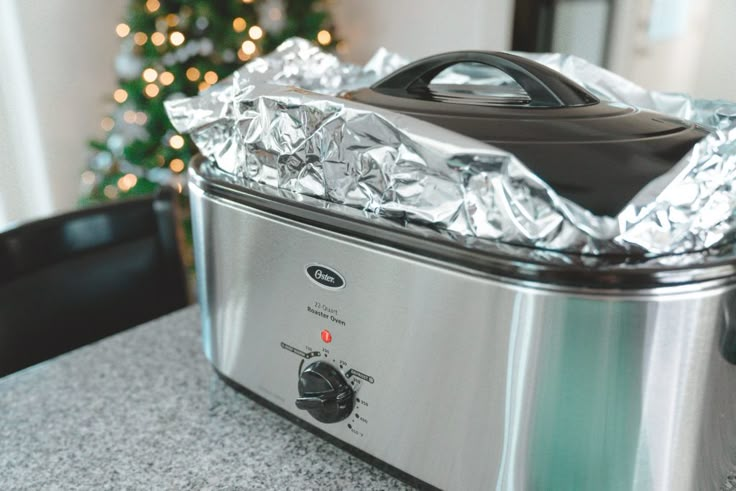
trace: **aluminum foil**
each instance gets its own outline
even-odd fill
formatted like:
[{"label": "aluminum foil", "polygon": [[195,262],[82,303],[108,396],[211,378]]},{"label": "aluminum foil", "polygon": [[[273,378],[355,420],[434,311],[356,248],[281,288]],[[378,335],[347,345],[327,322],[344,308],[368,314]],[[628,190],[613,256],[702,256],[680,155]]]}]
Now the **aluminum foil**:
[{"label": "aluminum foil", "polygon": [[[190,134],[204,156],[212,160],[225,179],[245,185],[269,186],[297,199],[310,196],[331,204],[333,209],[360,210],[363,217],[387,219],[411,228],[420,227],[468,247],[485,247],[489,242],[528,246],[539,250],[591,255],[613,255],[651,257],[710,248],[733,238],[736,192],[730,188],[736,174],[736,105],[720,101],[698,101],[684,95],[649,92],[610,72],[575,57],[554,54],[529,56],[569,76],[603,99],[615,100],[695,121],[714,130],[670,171],[643,189],[617,217],[597,216],[558,195],[510,153],[407,116],[333,97],[342,91],[367,86],[406,63],[405,59],[381,49],[365,67],[346,63],[301,39],[291,39],[272,54],[254,60],[227,79],[197,97],[167,101],[166,109],[176,130]],[[443,76],[452,83],[463,77],[467,83],[503,83],[481,75],[474,77],[450,71]]]}]

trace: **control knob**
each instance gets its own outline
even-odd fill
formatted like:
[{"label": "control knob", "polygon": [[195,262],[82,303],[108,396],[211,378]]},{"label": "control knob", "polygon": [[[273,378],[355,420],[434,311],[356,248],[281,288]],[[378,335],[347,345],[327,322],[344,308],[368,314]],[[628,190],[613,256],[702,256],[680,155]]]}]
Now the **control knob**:
[{"label": "control knob", "polygon": [[341,372],[328,363],[321,361],[317,361],[307,366],[300,375],[298,385],[299,398],[295,401],[297,408],[307,411],[313,417],[323,423],[335,423],[346,419],[352,411],[354,406],[354,392]]}]

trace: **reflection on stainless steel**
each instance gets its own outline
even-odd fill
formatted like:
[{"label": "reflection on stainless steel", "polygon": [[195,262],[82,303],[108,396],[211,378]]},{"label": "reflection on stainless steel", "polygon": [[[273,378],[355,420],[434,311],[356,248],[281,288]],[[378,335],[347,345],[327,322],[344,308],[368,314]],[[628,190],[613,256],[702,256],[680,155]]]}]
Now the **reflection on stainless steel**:
[{"label": "reflection on stainless steel", "polygon": [[[721,334],[733,328],[729,311],[736,301],[734,285],[720,281],[696,282],[686,286],[627,291],[561,287],[499,279],[415,255],[390,253],[390,249],[299,223],[203,192],[193,181],[191,189],[197,267],[208,358],[220,372],[322,430],[426,482],[447,490],[592,489],[601,491],[648,490],[688,491],[717,489],[736,466],[736,370],[721,354]],[[327,321],[306,311],[317,302],[329,306],[347,325],[334,328],[328,356],[373,377],[376,383],[359,385],[357,396],[367,404],[359,409],[364,421],[328,425],[314,421],[294,406],[299,357],[280,348],[282,342],[302,349],[320,347],[319,334]],[[310,282],[303,272],[305,263],[327,264],[345,277],[347,288],[329,293]]]},{"label": "reflection on stainless steel", "polygon": [[[730,185],[736,172],[736,132],[731,115],[736,107],[722,101],[697,101],[684,96],[649,92],[611,73],[576,58],[557,55],[536,55],[535,59],[563,71],[600,97],[618,100],[694,120],[715,129],[670,172],[645,188],[617,218],[596,216],[561,197],[509,153],[402,115],[376,109],[327,95],[368,84],[406,62],[402,58],[381,51],[365,68],[346,64],[303,40],[288,40],[277,52],[253,61],[214,88],[194,98],[167,101],[167,111],[177,131],[189,133],[204,155],[215,161],[222,172],[243,183],[254,182],[348,206],[405,223],[423,224],[450,237],[487,239],[551,250],[589,254],[635,254],[649,257],[705,249],[732,238],[736,195]],[[667,257],[666,262],[694,260],[692,255]],[[452,82],[459,76],[451,73],[443,80]]]}]

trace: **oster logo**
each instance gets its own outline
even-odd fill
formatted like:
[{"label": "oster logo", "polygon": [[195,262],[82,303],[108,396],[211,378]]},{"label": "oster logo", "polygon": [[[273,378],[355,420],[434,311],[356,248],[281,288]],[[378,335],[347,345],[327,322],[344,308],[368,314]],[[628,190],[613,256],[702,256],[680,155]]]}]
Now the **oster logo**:
[{"label": "oster logo", "polygon": [[323,287],[330,289],[339,289],[345,287],[345,281],[343,277],[333,269],[330,268],[323,265],[315,264],[309,264],[305,269],[307,276],[315,283]]}]

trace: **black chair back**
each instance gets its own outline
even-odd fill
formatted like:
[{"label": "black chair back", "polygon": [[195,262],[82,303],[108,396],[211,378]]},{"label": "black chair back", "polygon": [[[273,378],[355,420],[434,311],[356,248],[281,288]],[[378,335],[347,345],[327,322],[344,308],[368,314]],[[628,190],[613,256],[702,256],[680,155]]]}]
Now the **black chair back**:
[{"label": "black chair back", "polygon": [[176,235],[175,194],[171,189],[162,189],[155,197],[134,199],[82,210],[20,225],[0,233],[0,376],[23,368],[184,307],[188,302],[186,279]]}]

